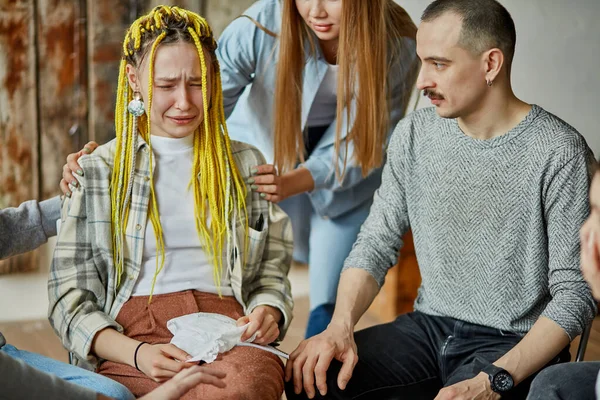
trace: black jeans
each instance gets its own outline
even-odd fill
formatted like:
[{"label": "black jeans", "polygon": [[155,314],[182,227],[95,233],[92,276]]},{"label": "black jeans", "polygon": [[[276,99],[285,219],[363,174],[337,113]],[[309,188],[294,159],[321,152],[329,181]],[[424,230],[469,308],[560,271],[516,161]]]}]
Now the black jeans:
[{"label": "black jeans", "polygon": [[532,383],[530,393],[526,400],[567,400],[571,399],[584,400],[596,400],[596,383],[600,369],[600,362],[596,361],[591,362],[587,362],[567,363],[550,367],[541,372]]},{"label": "black jeans", "polygon": [[[326,399],[433,399],[442,388],[476,376],[485,366],[491,364],[511,349],[522,339],[522,335],[473,324],[450,318],[432,316],[417,312],[400,315],[396,320],[390,323],[372,327],[355,333],[359,359],[345,391],[340,390],[337,385],[337,376],[342,364],[334,359],[327,373],[328,392]],[[525,399],[533,376],[502,397],[504,399]],[[286,383],[286,393],[288,400],[307,398],[304,391],[299,395],[294,394],[293,381]],[[568,346],[548,364],[570,361]],[[317,389],[316,399],[322,399]]]}]

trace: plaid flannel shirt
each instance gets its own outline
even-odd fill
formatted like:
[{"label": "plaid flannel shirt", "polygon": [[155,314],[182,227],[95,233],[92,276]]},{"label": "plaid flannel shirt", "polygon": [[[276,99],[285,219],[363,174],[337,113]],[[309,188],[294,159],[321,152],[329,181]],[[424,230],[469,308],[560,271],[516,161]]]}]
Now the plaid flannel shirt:
[{"label": "plaid flannel shirt", "polygon": [[[95,369],[99,361],[90,351],[93,339],[100,330],[111,327],[123,333],[122,327],[114,321],[122,306],[130,297],[141,268],[150,193],[149,147],[139,136],[130,211],[125,235],[124,252],[124,271],[118,288],[112,250],[110,184],[116,141],[112,141],[100,147],[91,155],[83,157],[78,161],[84,172],[79,188],[73,191],[71,198],[65,198],[61,214],[61,225],[51,267],[48,286],[50,322],[67,349],[76,355],[76,364]],[[280,339],[284,336],[292,317],[293,304],[290,283],[287,276],[291,263],[293,245],[290,219],[278,206],[263,199],[247,186],[246,204],[249,221],[249,235],[248,254],[244,254],[244,230],[238,221],[234,239],[235,256],[228,264],[231,285],[235,296],[247,315],[258,305],[270,305],[280,310],[283,316]],[[258,149],[235,140],[231,146],[234,158],[245,182],[250,178],[252,167],[266,163]],[[264,229],[259,232],[252,228],[261,213],[264,219]]]}]

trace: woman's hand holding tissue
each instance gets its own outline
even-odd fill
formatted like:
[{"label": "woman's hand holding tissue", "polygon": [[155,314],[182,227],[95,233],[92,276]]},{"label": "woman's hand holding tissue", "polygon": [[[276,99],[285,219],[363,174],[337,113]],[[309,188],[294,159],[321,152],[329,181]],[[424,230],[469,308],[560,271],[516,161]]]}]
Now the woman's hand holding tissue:
[{"label": "woman's hand holding tissue", "polygon": [[279,323],[282,317],[281,311],[274,307],[265,305],[256,307],[249,315],[240,318],[236,321],[238,326],[249,324],[246,330],[241,337],[241,341],[245,341],[252,337],[256,332],[256,337],[253,343],[263,345],[267,345],[275,341],[279,335]]},{"label": "woman's hand holding tissue", "polygon": [[192,358],[189,354],[172,344],[143,344],[139,349],[137,356],[137,365],[142,372],[157,382],[163,382],[168,380],[174,376],[183,369],[192,367],[198,364],[185,362]]}]

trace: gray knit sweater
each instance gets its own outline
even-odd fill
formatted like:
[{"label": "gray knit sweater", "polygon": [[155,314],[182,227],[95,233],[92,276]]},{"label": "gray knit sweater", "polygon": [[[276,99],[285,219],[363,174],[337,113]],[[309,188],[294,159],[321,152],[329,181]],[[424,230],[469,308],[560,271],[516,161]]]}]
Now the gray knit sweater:
[{"label": "gray knit sweater", "polygon": [[60,197],[57,196],[51,199],[40,202],[33,200],[22,203],[18,208],[10,208],[0,209],[0,259],[27,252],[35,249],[41,245],[47,242],[48,238],[56,235],[56,222],[60,217],[61,202]]},{"label": "gray knit sweater", "polygon": [[430,315],[444,316],[499,329],[526,333],[542,314],[561,326],[572,339],[579,334],[595,315],[595,303],[579,269],[579,229],[589,213],[588,192],[593,156],[584,139],[576,130],[555,116],[534,105],[524,120],[504,135],[487,140],[475,140],[461,132],[456,120],[439,118],[434,108],[419,110],[404,118],[398,125],[391,139],[380,189],[376,192],[372,209],[345,264],[345,268],[354,267],[368,271],[382,285],[387,269],[396,263],[402,235],[412,228],[422,282],[414,309]]}]

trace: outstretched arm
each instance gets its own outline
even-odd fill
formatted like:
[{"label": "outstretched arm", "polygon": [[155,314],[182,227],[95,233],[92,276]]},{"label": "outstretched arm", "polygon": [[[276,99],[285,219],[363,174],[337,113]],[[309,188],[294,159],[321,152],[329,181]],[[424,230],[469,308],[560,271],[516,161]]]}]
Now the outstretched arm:
[{"label": "outstretched arm", "polygon": [[47,241],[48,238],[56,235],[56,222],[60,216],[60,210],[61,204],[59,196],[39,203],[34,200],[25,202],[16,208],[7,208],[0,210],[0,259],[5,258],[30,251],[35,249]]}]

